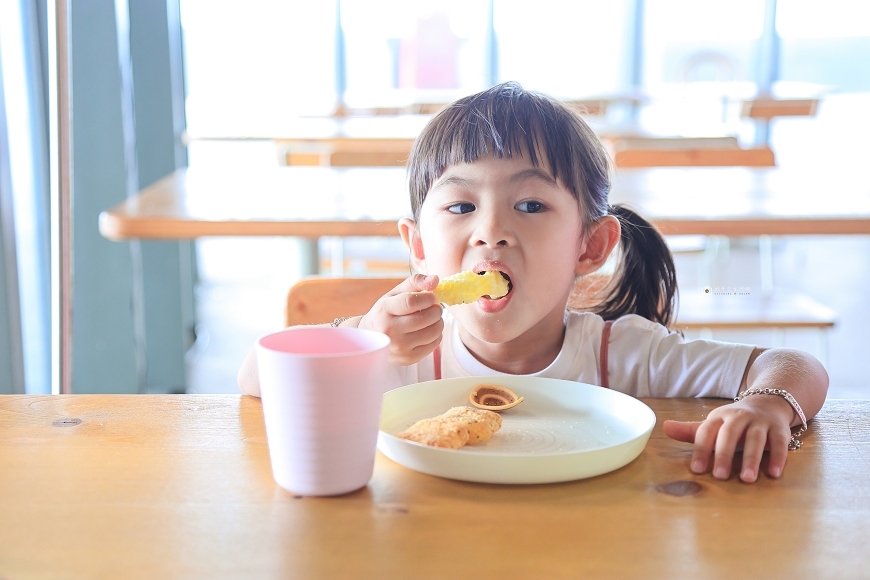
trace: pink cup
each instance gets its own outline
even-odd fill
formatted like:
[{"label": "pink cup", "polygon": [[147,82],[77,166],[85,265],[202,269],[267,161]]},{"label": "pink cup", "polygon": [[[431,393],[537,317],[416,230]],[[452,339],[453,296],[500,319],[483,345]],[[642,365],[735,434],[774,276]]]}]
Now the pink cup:
[{"label": "pink cup", "polygon": [[260,387],[268,445],[274,478],[281,487],[301,495],[338,495],[358,489],[366,485],[372,477],[383,393],[395,386],[395,376],[387,360],[390,339],[382,333],[352,328],[296,327],[265,336],[257,342],[257,355]]}]

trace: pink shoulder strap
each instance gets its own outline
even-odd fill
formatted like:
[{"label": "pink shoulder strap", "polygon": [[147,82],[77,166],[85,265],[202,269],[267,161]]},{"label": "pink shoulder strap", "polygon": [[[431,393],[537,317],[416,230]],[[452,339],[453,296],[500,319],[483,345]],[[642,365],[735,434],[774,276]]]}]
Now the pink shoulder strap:
[{"label": "pink shoulder strap", "polygon": [[600,351],[600,378],[601,386],[605,388],[609,388],[608,373],[608,354],[610,333],[613,320],[610,320],[605,322],[602,332]]}]

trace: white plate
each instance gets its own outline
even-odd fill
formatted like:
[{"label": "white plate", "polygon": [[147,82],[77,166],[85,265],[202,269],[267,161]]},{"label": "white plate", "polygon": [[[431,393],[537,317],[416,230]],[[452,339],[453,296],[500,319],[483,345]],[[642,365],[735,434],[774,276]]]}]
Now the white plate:
[{"label": "white plate", "polygon": [[[643,450],[656,421],[654,412],[641,401],[624,394],[597,386],[557,379],[501,376],[446,379],[415,384],[387,392],[384,398],[377,448],[386,456],[405,467],[436,476],[474,482],[510,484],[527,484],[561,482],[591,477],[615,470],[634,460]],[[431,447],[394,436],[420,419],[434,417],[455,406],[469,405],[468,395],[475,386],[486,382],[504,385],[526,399],[520,405],[502,413],[503,425],[488,442],[455,450]]]}]

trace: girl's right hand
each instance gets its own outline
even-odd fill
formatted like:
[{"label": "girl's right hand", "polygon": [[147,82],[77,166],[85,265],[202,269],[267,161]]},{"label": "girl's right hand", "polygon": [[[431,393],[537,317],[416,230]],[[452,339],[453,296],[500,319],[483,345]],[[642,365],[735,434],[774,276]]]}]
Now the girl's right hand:
[{"label": "girl's right hand", "polygon": [[359,320],[358,327],[378,331],[387,335],[391,340],[389,351],[389,363],[400,366],[407,366],[418,362],[435,350],[440,343],[443,330],[442,307],[435,300],[434,290],[438,283],[438,277],[414,274],[390,291],[376,302],[369,312]]}]

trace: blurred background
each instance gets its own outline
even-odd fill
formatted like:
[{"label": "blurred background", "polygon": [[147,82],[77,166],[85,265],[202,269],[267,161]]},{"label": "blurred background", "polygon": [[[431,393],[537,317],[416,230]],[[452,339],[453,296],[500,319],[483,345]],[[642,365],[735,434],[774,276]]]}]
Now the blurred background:
[{"label": "blurred background", "polygon": [[[72,392],[156,392],[237,393],[236,370],[258,336],[283,327],[286,291],[301,278],[305,248],[294,239],[262,236],[110,241],[98,232],[98,215],[180,167],[207,174],[235,167],[264,172],[296,163],[280,138],[297,133],[330,134],[338,126],[372,135],[417,131],[442,104],[508,80],[576,104],[615,153],[641,139],[727,139],[739,149],[771,149],[777,170],[812,170],[821,176],[856,176],[849,184],[867,200],[870,190],[866,169],[870,146],[870,4],[861,0],[707,0],[447,1],[353,0],[323,1],[90,0],[68,5],[72,172],[70,383]],[[56,119],[56,4],[27,0],[0,2],[0,227],[0,392],[59,393],[56,314],[58,212],[51,188]],[[870,236],[829,235],[672,239],[683,295],[710,290],[757,294],[771,282],[811,298],[834,312],[835,324],[819,338],[818,330],[753,328],[715,330],[714,339],[801,348],[821,354],[831,376],[831,397],[870,398],[866,369],[870,316],[864,291],[870,286]],[[397,237],[319,238],[317,270],[324,275],[407,275],[407,254]],[[811,103],[804,112],[752,116],[753,101]],[[827,212],[826,191],[815,194],[820,214]],[[686,331],[688,336],[711,336],[709,329]]]}]

